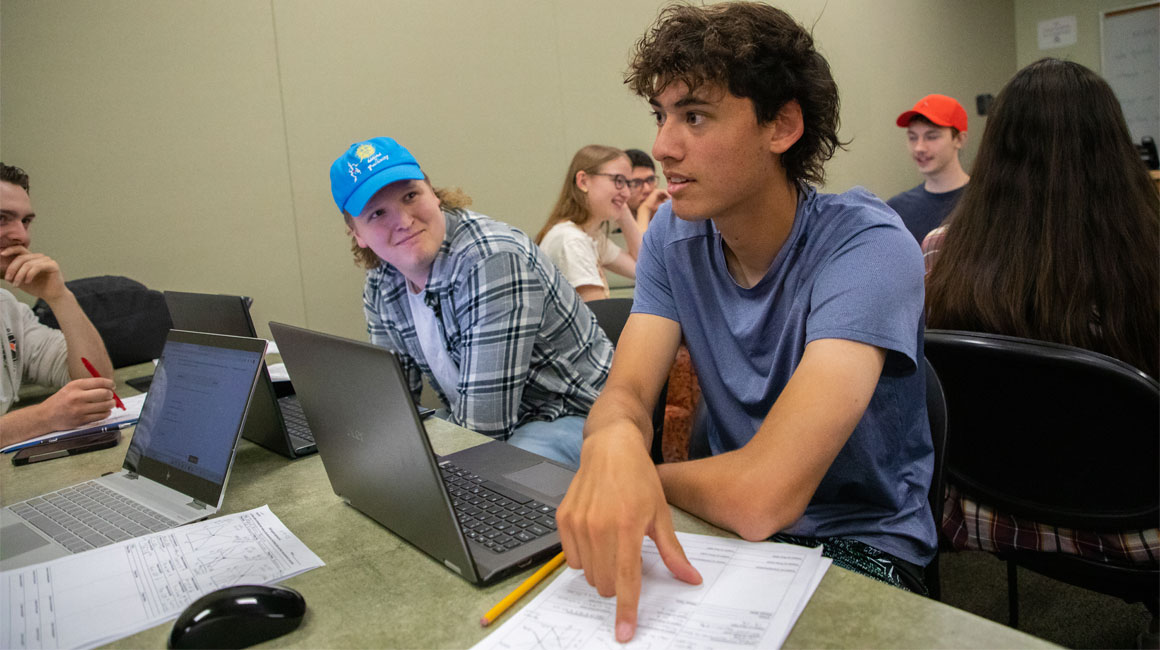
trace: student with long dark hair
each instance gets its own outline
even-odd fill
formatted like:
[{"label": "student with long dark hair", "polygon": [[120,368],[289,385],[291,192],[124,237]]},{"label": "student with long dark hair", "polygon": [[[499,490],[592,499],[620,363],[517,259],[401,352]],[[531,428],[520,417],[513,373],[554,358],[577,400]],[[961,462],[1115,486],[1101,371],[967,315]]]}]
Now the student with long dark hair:
[{"label": "student with long dark hair", "polygon": [[[1019,71],[998,96],[981,141],[969,186],[945,225],[931,233],[924,242],[929,268],[926,297],[928,327],[987,332],[1055,342],[1091,350],[1122,360],[1156,378],[1160,361],[1160,199],[1132,143],[1118,100],[1104,79],[1077,63],[1044,58]],[[956,548],[1001,551],[1020,549],[1063,552],[1110,561],[1155,563],[1160,545],[1157,529],[1107,534],[1066,530],[1017,520],[967,498],[951,485],[942,529]],[[1016,535],[1015,531],[1037,531],[1037,536]],[[1157,435],[1155,428],[1140,435]]]}]

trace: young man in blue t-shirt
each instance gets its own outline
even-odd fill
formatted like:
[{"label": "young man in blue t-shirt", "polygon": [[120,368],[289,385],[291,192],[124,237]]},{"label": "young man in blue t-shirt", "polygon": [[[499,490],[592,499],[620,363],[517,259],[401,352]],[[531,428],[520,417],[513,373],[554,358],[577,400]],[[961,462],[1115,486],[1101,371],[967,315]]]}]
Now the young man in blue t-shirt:
[{"label": "young man in blue t-shirt", "polygon": [[[863,189],[822,195],[810,184],[822,181],[822,166],[838,146],[838,93],[825,60],[814,48],[810,34],[785,13],[763,4],[738,3],[699,7],[668,7],[638,46],[626,83],[651,103],[659,126],[652,154],[662,165],[672,200],[658,211],[648,230],[640,258],[633,311],[622,333],[610,376],[586,423],[580,469],[557,513],[562,542],[570,566],[583,569],[600,594],[617,597],[616,639],[629,640],[635,631],[643,536],[652,537],[669,569],[683,582],[701,582],[674,535],[668,502],[750,540],[768,539],[824,546],[836,564],[915,591],[924,591],[920,570],[935,554],[935,530],[927,500],[934,457],[925,408],[922,344],[923,268],[919,247],[892,210]],[[672,358],[684,337],[700,382],[708,420],[698,435],[707,457],[654,467],[649,457],[652,409]]]}]

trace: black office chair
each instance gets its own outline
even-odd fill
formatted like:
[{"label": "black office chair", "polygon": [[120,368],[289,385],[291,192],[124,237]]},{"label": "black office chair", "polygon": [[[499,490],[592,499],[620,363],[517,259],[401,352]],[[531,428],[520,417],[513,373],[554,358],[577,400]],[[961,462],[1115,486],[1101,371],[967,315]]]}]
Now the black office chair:
[{"label": "black office chair", "polygon": [[[935,525],[936,537],[941,525],[944,502],[944,480],[945,453],[947,438],[947,409],[944,394],[940,380],[929,359],[925,359],[926,379],[926,402],[934,452],[934,461],[931,484],[928,497]],[[938,549],[936,545],[936,555],[925,569],[924,577],[929,597],[935,600],[941,600],[941,578],[939,568]]]},{"label": "black office chair", "polygon": [[[1160,383],[1119,360],[1079,348],[1000,335],[942,330],[927,330],[925,353],[939,374],[945,393],[949,418],[945,477],[965,494],[1004,513],[1042,523],[1079,530],[1116,531],[1155,528],[1160,522],[1160,481],[1158,419],[1160,411]],[[1058,580],[1134,602],[1144,602],[1155,617],[1160,593],[1160,570],[1108,563],[1067,554],[1018,551],[999,554],[1008,564],[1010,626],[1018,625],[1017,565]]]},{"label": "black office chair", "polygon": [[[621,333],[630,313],[633,302],[631,298],[609,298],[585,302],[586,306],[593,312],[601,328],[616,347]],[[653,426],[653,435],[650,455],[655,463],[663,463],[663,433],[668,385],[667,379],[661,390],[652,416]]]},{"label": "black office chair", "polygon": [[[119,368],[149,361],[158,358],[172,324],[169,312],[161,292],[149,289],[141,283],[123,276],[96,276],[68,281],[66,285],[74,294],[80,306],[100,334],[114,367]],[[39,299],[32,309],[40,321],[47,326],[59,329],[57,319],[45,301]]]}]

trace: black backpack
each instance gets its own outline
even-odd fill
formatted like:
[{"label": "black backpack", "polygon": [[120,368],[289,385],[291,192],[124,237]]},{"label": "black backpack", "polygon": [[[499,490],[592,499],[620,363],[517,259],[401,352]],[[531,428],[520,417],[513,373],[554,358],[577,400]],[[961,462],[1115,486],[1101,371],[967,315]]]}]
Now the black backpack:
[{"label": "black backpack", "polygon": [[[145,362],[158,358],[172,323],[163,294],[127,277],[119,276],[95,276],[66,282],[66,286],[74,293],[82,309],[101,335],[114,367],[118,368]],[[58,321],[44,300],[38,300],[33,309],[39,320],[47,326],[59,329]]]}]

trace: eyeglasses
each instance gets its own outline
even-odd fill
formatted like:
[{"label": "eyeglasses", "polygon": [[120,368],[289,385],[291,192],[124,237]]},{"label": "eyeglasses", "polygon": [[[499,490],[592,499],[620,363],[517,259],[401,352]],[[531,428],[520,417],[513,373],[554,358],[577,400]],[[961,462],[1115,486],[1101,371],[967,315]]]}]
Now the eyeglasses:
[{"label": "eyeglasses", "polygon": [[606,173],[592,172],[591,175],[608,177],[612,179],[615,189],[623,189],[627,186],[630,186],[632,182],[623,175]]},{"label": "eyeglasses", "polygon": [[636,190],[646,185],[655,185],[657,181],[657,175],[652,175],[652,176],[636,179],[629,179],[627,182],[630,189]]}]

